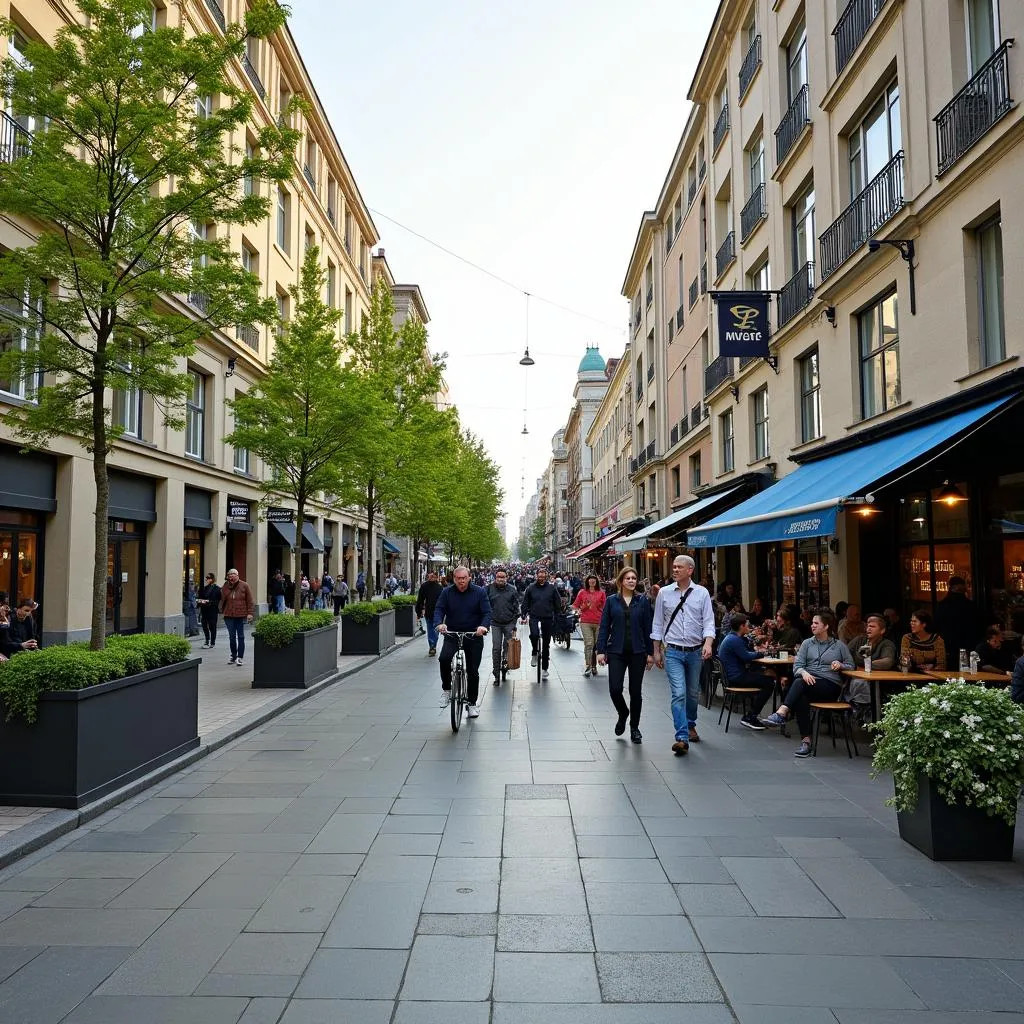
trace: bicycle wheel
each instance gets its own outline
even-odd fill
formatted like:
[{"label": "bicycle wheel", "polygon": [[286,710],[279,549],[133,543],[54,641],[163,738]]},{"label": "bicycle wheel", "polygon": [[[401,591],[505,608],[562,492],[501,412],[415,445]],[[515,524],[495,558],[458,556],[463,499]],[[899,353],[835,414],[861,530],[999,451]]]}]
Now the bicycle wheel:
[{"label": "bicycle wheel", "polygon": [[466,689],[465,670],[461,655],[457,655],[453,671],[450,707],[451,725],[454,733],[458,733],[461,723]]}]

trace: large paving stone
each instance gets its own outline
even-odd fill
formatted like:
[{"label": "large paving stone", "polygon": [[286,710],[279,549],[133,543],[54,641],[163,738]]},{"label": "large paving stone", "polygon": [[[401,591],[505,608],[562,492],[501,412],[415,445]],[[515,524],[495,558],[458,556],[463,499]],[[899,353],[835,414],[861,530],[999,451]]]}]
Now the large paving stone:
[{"label": "large paving stone", "polygon": [[494,940],[490,937],[462,937],[435,935],[418,935],[414,943],[401,993],[401,1000],[420,1001],[472,1001],[485,1000],[490,996],[494,966]]},{"label": "large paving stone", "polygon": [[295,993],[298,999],[327,999],[362,1000],[393,999],[398,993],[408,956],[407,950],[327,949],[321,949],[315,953]]},{"label": "large paving stone", "polygon": [[602,995],[606,1002],[648,1002],[705,1003],[725,1000],[703,953],[656,953],[620,952],[595,954]]},{"label": "large paving stone", "polygon": [[498,1001],[588,1003],[600,1002],[601,997],[592,953],[499,952],[495,956],[494,1000]]},{"label": "large paving stone", "polygon": [[588,915],[526,915],[502,914],[498,920],[498,932],[497,951],[573,952],[591,952],[595,948]]}]

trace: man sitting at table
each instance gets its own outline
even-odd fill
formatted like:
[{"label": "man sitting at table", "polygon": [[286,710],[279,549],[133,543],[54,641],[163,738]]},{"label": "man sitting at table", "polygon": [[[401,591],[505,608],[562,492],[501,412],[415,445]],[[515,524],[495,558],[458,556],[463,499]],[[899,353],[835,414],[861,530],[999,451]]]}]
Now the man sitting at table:
[{"label": "man sitting at table", "polygon": [[862,670],[865,665],[865,655],[870,656],[873,670],[892,671],[897,665],[897,652],[895,644],[886,637],[886,620],[882,614],[872,613],[865,619],[865,631],[853,639],[849,646],[857,668]]},{"label": "man sitting at table", "polygon": [[990,625],[986,631],[986,639],[977,649],[979,668],[981,672],[1010,673],[1014,667],[1014,658],[1004,640],[1001,627],[997,625]]},{"label": "man sitting at table", "polygon": [[729,618],[730,631],[723,640],[717,653],[724,669],[728,685],[736,687],[757,687],[759,692],[752,698],[750,711],[741,718],[741,725],[751,730],[762,731],[765,727],[760,723],[759,714],[775,689],[775,681],[767,675],[750,669],[751,663],[763,655],[750,646],[746,637],[752,631],[746,613],[735,612]]}]

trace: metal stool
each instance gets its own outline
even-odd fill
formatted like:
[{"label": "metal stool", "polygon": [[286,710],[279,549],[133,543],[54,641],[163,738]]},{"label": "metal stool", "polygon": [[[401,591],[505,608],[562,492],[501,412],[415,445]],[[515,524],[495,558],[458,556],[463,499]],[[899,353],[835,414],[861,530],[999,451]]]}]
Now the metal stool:
[{"label": "metal stool", "polygon": [[724,699],[719,718],[719,724],[721,724],[722,716],[728,711],[726,719],[725,732],[729,732],[729,725],[736,701],[740,701],[741,712],[747,715],[751,706],[751,701],[761,691],[755,687],[734,687],[726,685],[724,689]]}]

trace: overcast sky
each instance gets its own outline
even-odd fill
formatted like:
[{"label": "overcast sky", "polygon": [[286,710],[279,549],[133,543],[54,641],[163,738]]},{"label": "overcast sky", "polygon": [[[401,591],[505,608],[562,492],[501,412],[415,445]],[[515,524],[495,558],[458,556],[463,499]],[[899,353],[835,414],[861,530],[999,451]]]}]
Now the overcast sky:
[{"label": "overcast sky", "polygon": [[[430,313],[430,349],[448,352],[447,380],[463,424],[481,437],[501,470],[510,543],[518,533],[518,520],[550,455],[550,437],[568,419],[577,366],[588,344],[596,344],[605,358],[623,354],[628,306],[620,292],[641,214],[654,205],[689,111],[685,97],[718,0],[520,0],[514,5],[480,4],[478,0],[392,0],[340,5],[334,0],[292,0],[291,30],[378,229],[396,281],[420,284]],[[509,288],[397,225],[403,225],[516,286]],[[529,292],[529,346],[537,364],[528,371],[518,365],[528,335],[525,290]]]}]

